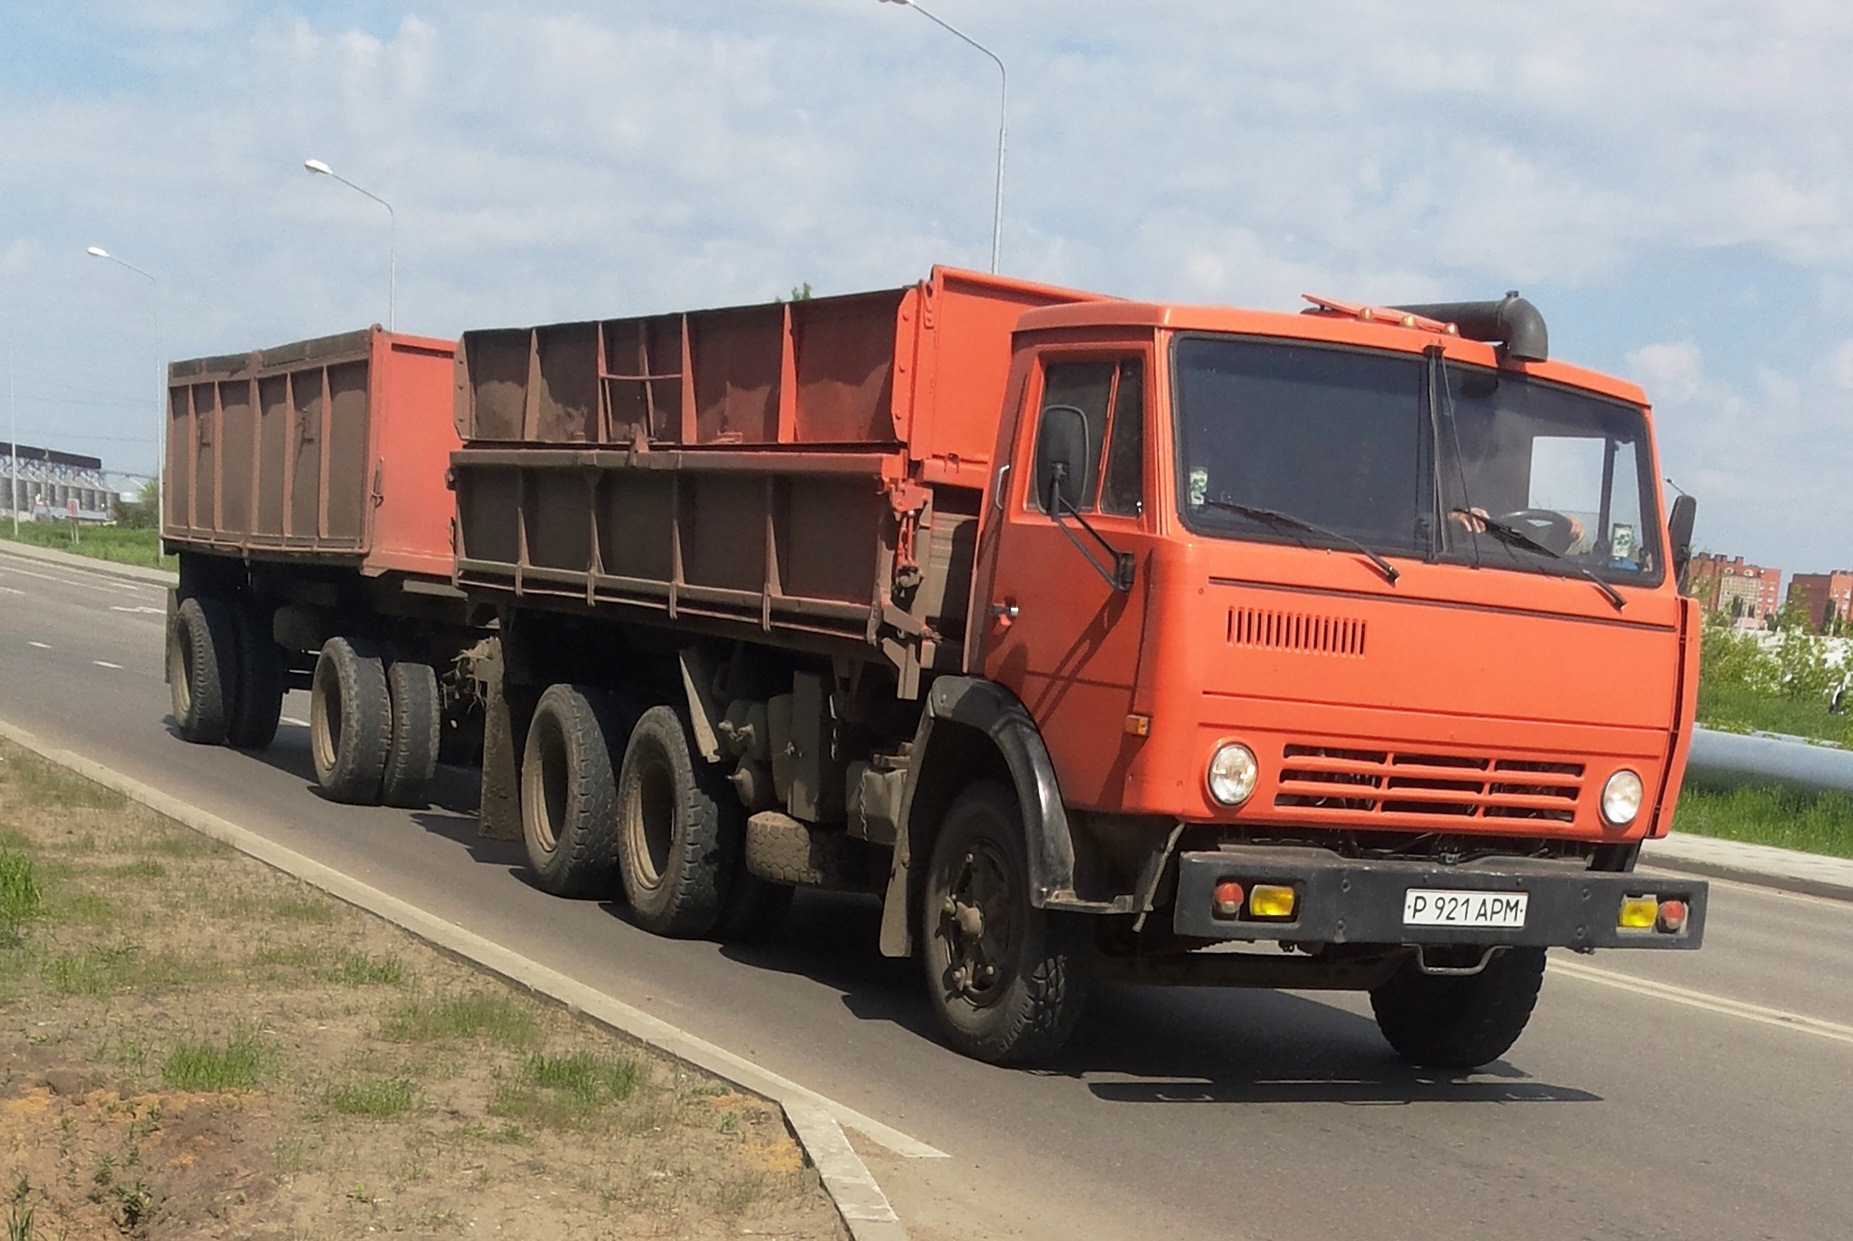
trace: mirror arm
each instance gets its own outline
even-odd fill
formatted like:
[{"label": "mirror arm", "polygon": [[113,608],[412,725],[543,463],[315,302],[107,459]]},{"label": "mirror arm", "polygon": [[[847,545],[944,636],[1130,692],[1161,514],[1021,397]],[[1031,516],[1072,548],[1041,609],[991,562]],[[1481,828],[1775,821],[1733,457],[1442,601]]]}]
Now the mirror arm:
[{"label": "mirror arm", "polygon": [[[1055,489],[1050,514],[1057,526],[1109,586],[1118,593],[1131,593],[1135,580],[1135,560],[1132,553],[1118,550],[1087,522],[1084,516],[1070,504],[1062,494],[1058,483]],[[1111,570],[1082,542],[1063,520],[1064,510],[1093,539],[1112,561]]]}]

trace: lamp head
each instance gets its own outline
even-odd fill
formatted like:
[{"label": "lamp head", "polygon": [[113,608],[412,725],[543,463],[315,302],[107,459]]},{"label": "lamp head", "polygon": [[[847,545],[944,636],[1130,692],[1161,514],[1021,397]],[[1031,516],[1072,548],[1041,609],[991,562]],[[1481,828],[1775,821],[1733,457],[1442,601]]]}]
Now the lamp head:
[{"label": "lamp head", "polygon": [[107,259],[111,257],[109,253],[103,248],[98,246],[91,246],[87,248],[87,253],[91,256],[99,258]]},{"label": "lamp head", "polygon": [[304,161],[304,168],[312,173],[326,175],[332,175],[332,170],[329,165],[318,159],[308,159]]}]

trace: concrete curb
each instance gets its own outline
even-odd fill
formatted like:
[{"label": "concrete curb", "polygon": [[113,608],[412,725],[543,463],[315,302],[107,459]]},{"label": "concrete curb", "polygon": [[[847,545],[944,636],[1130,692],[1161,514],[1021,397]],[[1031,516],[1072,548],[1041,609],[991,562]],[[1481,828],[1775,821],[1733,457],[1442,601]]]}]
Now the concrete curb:
[{"label": "concrete curb", "polygon": [[1853,901],[1853,860],[1830,857],[1779,848],[1676,832],[1664,838],[1645,842],[1640,858],[1640,864],[1836,900]]},{"label": "concrete curb", "polygon": [[0,539],[0,553],[11,553],[23,558],[77,570],[84,570],[164,586],[173,585],[179,577],[176,572],[131,565],[49,549],[8,539]]},{"label": "concrete curb", "polygon": [[729,1052],[450,922],[264,838],[215,815],[82,756],[45,743],[25,729],[0,720],[0,736],[92,780],[351,905],[385,919],[450,954],[627,1035],[779,1105],[789,1128],[818,1173],[854,1241],[906,1241],[907,1232],[869,1169],[850,1144],[843,1129],[852,1128],[900,1155],[911,1157],[945,1157],[944,1153]]}]

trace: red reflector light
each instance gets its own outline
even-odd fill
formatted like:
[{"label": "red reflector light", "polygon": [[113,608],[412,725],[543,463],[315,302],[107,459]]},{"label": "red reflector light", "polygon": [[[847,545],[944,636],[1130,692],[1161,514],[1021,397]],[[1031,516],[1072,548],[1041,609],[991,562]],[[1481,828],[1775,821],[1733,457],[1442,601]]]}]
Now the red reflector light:
[{"label": "red reflector light", "polygon": [[1245,891],[1241,883],[1231,880],[1225,880],[1216,884],[1213,893],[1216,914],[1222,917],[1233,918],[1239,915],[1246,897]]},{"label": "red reflector light", "polygon": [[1678,933],[1684,929],[1688,916],[1688,907],[1686,902],[1681,900],[1663,900],[1658,907],[1657,929],[1665,933]]}]

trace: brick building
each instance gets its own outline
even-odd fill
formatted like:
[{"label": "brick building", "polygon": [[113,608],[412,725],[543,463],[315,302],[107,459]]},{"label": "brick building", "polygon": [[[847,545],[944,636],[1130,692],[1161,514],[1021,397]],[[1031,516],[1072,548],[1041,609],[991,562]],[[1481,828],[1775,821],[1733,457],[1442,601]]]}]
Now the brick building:
[{"label": "brick building", "polygon": [[1741,556],[1727,558],[1707,553],[1693,555],[1687,578],[1690,592],[1707,611],[1727,613],[1740,627],[1757,628],[1779,611],[1781,569],[1747,564]]},{"label": "brick building", "polygon": [[1825,632],[1832,625],[1845,625],[1853,613],[1853,571],[1838,570],[1826,573],[1793,575],[1788,588],[1787,599],[1788,606],[1806,608],[1810,626],[1815,632]]}]

